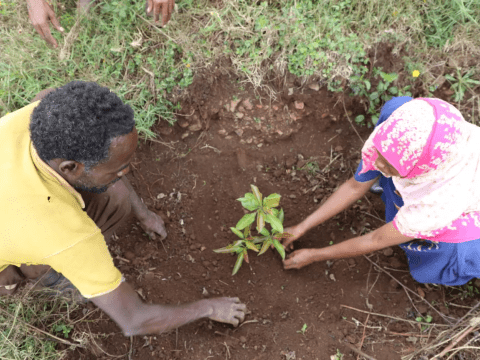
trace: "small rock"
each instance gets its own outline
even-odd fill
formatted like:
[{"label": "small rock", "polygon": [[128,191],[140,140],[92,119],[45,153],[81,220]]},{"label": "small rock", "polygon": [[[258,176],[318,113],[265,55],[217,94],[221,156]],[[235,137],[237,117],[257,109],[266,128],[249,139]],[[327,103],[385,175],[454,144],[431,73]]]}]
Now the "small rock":
[{"label": "small rock", "polygon": [[190,237],[191,240],[195,240],[196,238],[194,234],[191,234]]},{"label": "small rock", "polygon": [[416,306],[418,310],[421,314],[426,314],[428,310],[428,308],[426,304],[422,303],[421,303],[417,305]]},{"label": "small rock", "polygon": [[285,164],[287,168],[290,168],[295,165],[295,164],[297,160],[293,157],[287,157],[285,161]]},{"label": "small rock", "polygon": [[335,282],[336,280],[335,276],[333,275],[335,274],[329,274],[329,278],[333,281]]},{"label": "small rock", "polygon": [[182,140],[186,138],[191,134],[187,131],[186,133],[185,131],[184,135],[183,133],[181,137]]},{"label": "small rock", "polygon": [[263,145],[263,143],[259,143],[258,145],[257,143],[257,147],[261,148]]},{"label": "small rock", "polygon": [[136,257],[134,253],[130,251],[126,251],[124,254],[125,259],[129,260],[133,260]]},{"label": "small rock", "polygon": [[259,109],[262,109],[263,107],[263,105],[259,104],[258,104],[255,106]]},{"label": "small rock", "polygon": [[198,123],[193,124],[188,127],[189,130],[193,132],[199,131],[203,128],[202,127],[201,123],[198,122]]},{"label": "small rock", "polygon": [[209,296],[209,292],[207,291],[205,287],[204,286],[202,293],[203,296],[208,297]]},{"label": "small rock", "polygon": [[238,129],[234,131],[236,132],[235,133],[240,137],[243,135],[244,131],[242,129]]},{"label": "small rock", "polygon": [[383,252],[384,255],[388,257],[393,256],[393,252],[394,253],[392,248],[386,248]]},{"label": "small rock", "polygon": [[145,280],[150,281],[154,280],[155,278],[155,274],[150,272],[146,274],[145,275]]},{"label": "small rock", "polygon": [[295,101],[294,103],[294,107],[298,110],[303,110],[304,108],[304,103],[300,101]]},{"label": "small rock", "polygon": [[244,336],[240,336],[240,342],[245,343],[247,342],[247,338]]},{"label": "small rock", "polygon": [[296,197],[296,195],[292,194],[288,196],[290,197],[288,198],[295,199]]},{"label": "small rock", "polygon": [[224,129],[222,129],[218,131],[218,132],[219,135],[223,135],[224,136],[228,134],[228,132]]},{"label": "small rock", "polygon": [[289,96],[293,95],[294,91],[294,88],[288,88],[288,96]]},{"label": "small rock", "polygon": [[278,177],[277,178],[281,176],[283,174],[283,170],[282,169],[278,169],[273,172],[274,177]]},{"label": "small rock", "polygon": [[423,299],[425,298],[425,294],[424,290],[420,287],[418,287],[417,290],[418,295]]},{"label": "small rock", "polygon": [[212,263],[213,266],[217,266],[218,263],[217,260],[213,260]]},{"label": "small rock", "polygon": [[238,104],[240,103],[241,99],[237,99],[239,100],[232,100],[230,103],[230,111],[233,112],[235,111]]},{"label": "small rock", "polygon": [[272,108],[273,110],[278,111],[279,109],[280,108],[276,105],[273,105]]},{"label": "small rock", "polygon": [[301,118],[301,117],[296,114],[292,112],[291,114],[290,112],[290,117],[292,121],[296,121]]},{"label": "small rock", "polygon": [[183,128],[187,128],[189,126],[189,122],[185,119],[183,118],[179,118],[181,119],[177,120],[178,125]]},{"label": "small rock", "polygon": [[313,83],[309,85],[308,84],[308,88],[313,90],[315,91],[319,91],[320,87],[318,83]]},{"label": "small rock", "polygon": [[210,266],[210,262],[206,260],[207,261],[204,261],[202,262],[203,266],[208,267]]},{"label": "small rock", "polygon": [[347,335],[349,336],[346,336],[346,339],[349,343],[353,344],[357,341],[356,340],[355,336],[351,335]]},{"label": "small rock", "polygon": [[249,99],[245,99],[242,103],[244,107],[248,110],[252,110],[253,108],[253,106],[250,100]]},{"label": "small rock", "polygon": [[173,132],[173,128],[171,127],[163,127],[159,129],[160,134],[165,136],[169,135]]},{"label": "small rock", "polygon": [[344,149],[343,148],[342,146],[336,146],[334,150],[336,151],[334,152],[340,152]]},{"label": "small rock", "polygon": [[237,118],[242,119],[244,116],[244,114],[240,112],[238,112],[235,114]]},{"label": "small rock", "polygon": [[250,138],[246,140],[247,145],[248,144],[251,144],[253,142],[253,138]]},{"label": "small rock", "polygon": [[356,263],[354,259],[350,258],[349,260],[348,258],[348,264],[353,267],[356,266]]},{"label": "small rock", "polygon": [[297,169],[302,169],[307,163],[307,161],[305,160],[299,160],[296,165]]}]

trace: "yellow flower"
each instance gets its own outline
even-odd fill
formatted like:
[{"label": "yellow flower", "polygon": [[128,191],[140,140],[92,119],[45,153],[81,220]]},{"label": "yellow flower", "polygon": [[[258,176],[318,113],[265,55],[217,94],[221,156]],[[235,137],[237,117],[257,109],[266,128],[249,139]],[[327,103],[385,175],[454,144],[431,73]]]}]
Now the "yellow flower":
[{"label": "yellow flower", "polygon": [[191,65],[188,63],[186,65],[187,68],[190,68]]},{"label": "yellow flower", "polygon": [[396,12],[395,10],[392,14],[394,15],[392,16],[397,16],[398,14],[397,10]]},{"label": "yellow flower", "polygon": [[420,74],[421,73],[417,70],[415,70],[412,72],[412,76],[415,78],[417,78]]}]

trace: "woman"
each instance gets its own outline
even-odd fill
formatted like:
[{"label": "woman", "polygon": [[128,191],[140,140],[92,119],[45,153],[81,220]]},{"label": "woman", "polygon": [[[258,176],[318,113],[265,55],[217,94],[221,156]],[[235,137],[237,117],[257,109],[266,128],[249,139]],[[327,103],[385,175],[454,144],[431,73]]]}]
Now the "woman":
[{"label": "woman", "polygon": [[284,261],[284,269],[298,269],[316,261],[352,257],[368,253],[398,244],[406,253],[411,273],[417,282],[450,285],[461,285],[476,277],[480,277],[480,166],[480,128],[465,121],[459,111],[451,105],[439,99],[416,99],[401,97],[388,101],[382,110],[378,124],[362,149],[362,160],[354,177],[341,186],[320,208],[296,226],[285,229],[294,236],[284,240],[284,246],[291,249],[292,243],[312,228],[324,222],[342,211],[362,197],[379,178],[383,190],[382,198],[386,207],[386,224],[371,233],[320,249],[303,249],[295,251]]}]

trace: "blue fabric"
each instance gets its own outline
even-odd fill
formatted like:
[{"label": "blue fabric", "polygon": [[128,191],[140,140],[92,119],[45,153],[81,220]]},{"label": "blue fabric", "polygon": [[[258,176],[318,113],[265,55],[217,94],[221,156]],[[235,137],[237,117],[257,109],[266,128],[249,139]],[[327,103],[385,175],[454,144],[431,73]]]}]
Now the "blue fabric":
[{"label": "blue fabric", "polygon": [[[398,245],[404,250],[407,257],[411,274],[414,279],[421,283],[432,283],[452,286],[465,284],[473,278],[480,277],[480,239],[461,243],[438,243],[425,240],[416,240]],[[396,206],[400,207],[404,204],[402,199],[397,194],[392,179],[384,177],[379,171],[369,171],[360,175],[363,164],[361,160],[355,175],[355,179],[360,182],[365,182],[380,177],[380,185],[384,190],[381,197],[385,205],[385,215],[387,224],[393,220],[398,210]],[[384,104],[376,127],[382,123],[399,107],[412,99],[411,97],[395,97]]]}]

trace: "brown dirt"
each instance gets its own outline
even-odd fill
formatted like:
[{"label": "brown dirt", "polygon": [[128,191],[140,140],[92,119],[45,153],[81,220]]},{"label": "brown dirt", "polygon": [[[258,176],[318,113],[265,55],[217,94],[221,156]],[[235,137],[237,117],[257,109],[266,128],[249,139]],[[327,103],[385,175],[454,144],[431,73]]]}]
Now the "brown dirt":
[{"label": "brown dirt", "polygon": [[[344,343],[358,346],[363,341],[363,351],[377,359],[398,359],[415,347],[402,336],[394,336],[387,332],[420,332],[417,327],[392,319],[370,316],[367,329],[363,327],[367,314],[340,307],[343,305],[405,319],[415,318],[412,306],[404,291],[362,257],[314,264],[298,271],[284,271],[278,254],[270,250],[260,257],[250,256],[250,264],[244,264],[236,276],[230,276],[236,258],[211,251],[231,242],[236,237],[227,229],[236,223],[244,213],[237,199],[250,190],[250,184],[256,184],[264,195],[275,192],[282,195],[281,205],[285,211],[285,226],[294,225],[311,213],[340,184],[353,175],[359,160],[362,143],[347,118],[345,107],[352,119],[362,111],[355,99],[321,89],[296,88],[290,96],[286,90],[276,101],[260,101],[249,87],[241,88],[233,76],[215,70],[196,78],[174,128],[162,122],[155,128],[160,138],[139,145],[130,179],[147,205],[161,213],[165,220],[169,236],[163,243],[146,238],[134,218],[125,225],[110,244],[112,254],[129,261],[114,259],[124,276],[148,302],[168,304],[183,303],[214,296],[237,296],[247,304],[249,312],[245,324],[238,328],[205,320],[193,323],[166,334],[130,339],[123,337],[117,326],[103,314],[98,322],[77,325],[75,331],[92,331],[99,346],[87,351],[76,351],[71,358],[92,359],[108,358],[104,353],[136,359],[329,359],[339,349],[345,360],[358,358]],[[296,247],[321,247],[344,240],[383,224],[375,217],[384,218],[379,196],[369,195],[362,202],[308,233]],[[372,260],[388,269],[394,276],[411,289],[418,287],[409,274],[406,260],[399,248],[373,254]],[[444,289],[422,287],[428,301],[445,299]],[[309,161],[317,161],[321,173],[311,174],[301,169]],[[440,321],[420,300],[414,299],[416,306]],[[367,139],[369,129],[356,127],[362,138]],[[308,324],[305,334],[298,333],[304,324]]]}]

